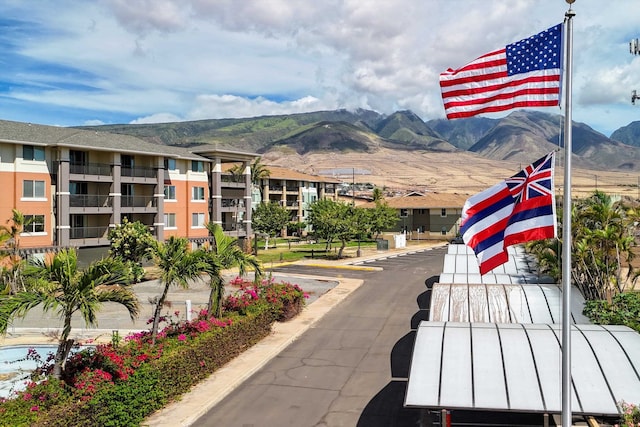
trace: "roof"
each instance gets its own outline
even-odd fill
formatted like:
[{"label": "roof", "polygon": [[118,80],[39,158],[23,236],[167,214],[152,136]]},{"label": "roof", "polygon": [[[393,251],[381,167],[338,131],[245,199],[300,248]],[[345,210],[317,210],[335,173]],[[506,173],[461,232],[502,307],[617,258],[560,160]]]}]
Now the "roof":
[{"label": "roof", "polygon": [[[557,284],[462,284],[436,283],[432,289],[429,316],[429,320],[445,322],[449,321],[466,322],[523,323],[561,323],[562,290]],[[588,318],[582,314],[584,299],[575,286],[571,293],[571,311],[573,323],[590,323]]]},{"label": "roof", "polygon": [[64,127],[51,126],[0,120],[0,142],[16,144],[23,144],[38,145],[50,147],[63,147],[85,149],[90,149],[96,151],[116,151],[124,153],[137,154],[160,155],[171,157],[206,161],[207,159],[191,152],[186,148],[154,144],[133,136],[105,132]]},{"label": "roof", "polygon": [[266,168],[269,170],[270,174],[269,178],[289,180],[305,181],[314,182],[319,182],[336,183],[341,182],[334,179],[322,176],[312,175],[304,173],[278,166],[266,165]]},{"label": "roof", "polygon": [[[561,413],[561,326],[557,324],[516,324],[422,321],[417,330],[404,405],[408,407]],[[617,416],[617,402],[640,402],[640,334],[626,326],[594,325],[572,325],[571,335],[572,351],[572,413],[578,415],[598,415]]]},{"label": "roof", "polygon": [[[438,193],[435,192],[422,195],[417,193],[413,193],[408,195],[383,199],[389,207],[400,209],[413,209],[452,208],[461,209],[463,206],[468,196],[455,193]],[[371,202],[360,206],[367,208],[375,208],[375,202]]]}]

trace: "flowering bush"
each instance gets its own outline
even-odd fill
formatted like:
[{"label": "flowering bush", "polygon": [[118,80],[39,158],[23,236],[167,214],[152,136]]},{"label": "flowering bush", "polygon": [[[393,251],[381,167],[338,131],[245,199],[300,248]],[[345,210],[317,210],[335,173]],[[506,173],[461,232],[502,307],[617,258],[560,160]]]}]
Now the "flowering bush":
[{"label": "flowering bush", "polygon": [[[640,408],[638,405],[627,403],[623,401],[618,404],[622,416],[620,427],[635,427],[640,425]],[[618,424],[615,425],[618,426]]]},{"label": "flowering bush", "polygon": [[257,285],[238,277],[230,282],[240,289],[233,294],[228,296],[223,303],[223,310],[237,312],[244,315],[254,307],[260,305],[265,305],[270,306],[277,320],[282,321],[288,320],[300,312],[304,304],[304,299],[308,298],[308,294],[304,292],[299,285],[286,282],[275,283],[273,278],[264,279]]},{"label": "flowering bush", "polygon": [[52,364],[51,355],[44,361],[36,353],[29,356],[40,364],[26,390],[15,394],[11,399],[0,399],[0,426],[42,425],[61,426],[71,418],[78,425],[136,426],[141,424],[145,417],[188,390],[198,382],[269,334],[275,317],[282,317],[287,306],[302,308],[306,295],[299,286],[285,282],[277,283],[267,279],[257,286],[242,280],[236,280],[239,291],[224,302],[226,312],[224,318],[211,318],[205,309],[197,313],[194,320],[181,322],[179,311],[163,317],[166,326],[160,331],[156,344],[152,346],[149,331],[130,334],[122,340],[115,334],[111,343],[77,351],[66,362],[62,381],[48,379]]}]

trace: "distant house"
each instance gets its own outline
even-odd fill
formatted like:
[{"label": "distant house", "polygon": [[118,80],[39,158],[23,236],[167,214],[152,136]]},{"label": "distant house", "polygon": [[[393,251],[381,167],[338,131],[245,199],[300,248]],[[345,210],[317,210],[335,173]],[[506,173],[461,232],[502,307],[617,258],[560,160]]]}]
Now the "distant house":
[{"label": "distant house", "polygon": [[[387,231],[402,232],[406,231],[408,239],[448,239],[457,235],[463,206],[468,196],[454,193],[428,193],[424,194],[413,192],[403,196],[384,199],[388,206],[398,210],[398,221],[393,229]],[[375,208],[375,202],[359,205],[365,208]]]}]

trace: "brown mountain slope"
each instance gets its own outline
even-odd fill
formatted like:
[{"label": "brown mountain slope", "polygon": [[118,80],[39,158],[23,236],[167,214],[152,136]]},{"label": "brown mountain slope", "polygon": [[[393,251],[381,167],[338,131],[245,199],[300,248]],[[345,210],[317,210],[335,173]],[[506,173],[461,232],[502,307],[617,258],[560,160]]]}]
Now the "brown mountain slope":
[{"label": "brown mountain slope", "polygon": [[[352,171],[356,170],[355,181],[359,183],[369,182],[379,187],[401,191],[413,190],[422,191],[452,192],[470,195],[479,192],[516,173],[522,167],[537,159],[529,158],[525,163],[514,161],[491,160],[472,153],[463,151],[438,153],[423,151],[409,151],[393,150],[382,147],[374,152],[344,152],[326,153],[314,152],[299,154],[285,148],[275,148],[263,154],[262,162],[267,165],[273,165],[285,167],[309,174],[320,175],[348,183],[354,179]],[[609,193],[638,197],[638,175],[631,173],[595,171],[574,166],[572,178],[574,196],[585,195],[597,188]],[[558,155],[557,165],[555,170],[557,194],[561,194],[563,182],[562,156]]]}]

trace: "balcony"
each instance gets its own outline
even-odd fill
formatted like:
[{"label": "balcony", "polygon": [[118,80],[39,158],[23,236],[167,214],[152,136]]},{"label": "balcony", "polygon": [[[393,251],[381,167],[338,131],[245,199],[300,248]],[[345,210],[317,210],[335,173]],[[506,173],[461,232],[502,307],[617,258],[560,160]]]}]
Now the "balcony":
[{"label": "balcony", "polygon": [[157,169],[150,167],[121,167],[121,182],[124,183],[152,184],[156,184],[158,179],[157,173]]},{"label": "balcony", "polygon": [[154,178],[157,178],[157,172],[155,168],[149,167],[121,167],[121,176],[124,177]]},{"label": "balcony", "polygon": [[282,192],[283,190],[283,186],[281,185],[269,185],[269,191],[272,192]]},{"label": "balcony", "polygon": [[299,202],[296,200],[287,200],[286,203],[286,207],[289,208],[295,208],[299,207]]},{"label": "balcony", "polygon": [[221,186],[225,188],[245,188],[245,184],[244,177],[239,181],[234,176],[228,175],[221,175]]},{"label": "balcony", "polygon": [[224,207],[233,207],[244,208],[245,204],[243,199],[231,198],[222,198],[221,201],[221,206]]},{"label": "balcony", "polygon": [[112,197],[108,195],[104,195],[98,194],[99,195],[77,194],[71,194],[69,199],[70,207],[112,207]]},{"label": "balcony", "polygon": [[73,244],[79,246],[102,246],[109,245],[108,234],[109,228],[106,224],[105,226],[85,227],[71,227],[70,232],[70,238]]},{"label": "balcony", "polygon": [[286,188],[286,192],[289,193],[298,193],[299,189],[297,186],[287,186]]},{"label": "balcony", "polygon": [[138,208],[151,209],[155,211],[157,207],[157,198],[152,196],[121,196],[121,208]]},{"label": "balcony", "polygon": [[71,175],[71,179],[75,181],[112,181],[112,168],[110,164],[98,163],[93,163],[73,164],[73,163],[69,165],[69,171]]}]

